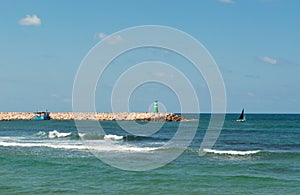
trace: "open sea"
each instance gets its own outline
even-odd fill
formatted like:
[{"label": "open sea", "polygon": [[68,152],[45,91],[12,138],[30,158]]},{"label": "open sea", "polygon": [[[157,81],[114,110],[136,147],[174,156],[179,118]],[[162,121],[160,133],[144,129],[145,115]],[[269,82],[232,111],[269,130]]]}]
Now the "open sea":
[{"label": "open sea", "polygon": [[[199,149],[209,123],[210,114],[201,114],[199,120],[193,120],[182,122],[187,130],[199,122],[198,128],[194,139],[179,157],[162,167],[146,171],[127,171],[108,165],[94,155],[82,142],[81,137],[83,136],[94,143],[110,143],[114,149],[107,147],[92,148],[95,150],[106,151],[102,154],[114,154],[126,156],[134,152],[152,153],[159,147],[167,143],[176,133],[179,122],[175,123],[171,122],[164,123],[161,129],[152,135],[144,136],[134,136],[123,130],[116,121],[106,121],[100,122],[105,131],[105,135],[101,134],[85,135],[78,133],[74,121],[0,121],[0,194],[265,194],[300,194],[300,114],[247,114],[247,122],[235,122],[239,114],[228,114],[221,132],[213,148],[207,150],[205,156],[199,156]],[[135,124],[134,121],[126,122],[128,126]],[[187,115],[191,118],[196,118],[196,115]]]}]

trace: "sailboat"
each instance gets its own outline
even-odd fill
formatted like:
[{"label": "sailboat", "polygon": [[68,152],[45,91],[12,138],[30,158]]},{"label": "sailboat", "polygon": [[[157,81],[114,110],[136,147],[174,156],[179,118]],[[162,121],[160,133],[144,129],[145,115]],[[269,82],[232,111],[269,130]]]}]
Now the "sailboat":
[{"label": "sailboat", "polygon": [[246,121],[246,118],[244,113],[244,109],[243,109],[239,117],[236,121],[238,122],[242,122]]}]

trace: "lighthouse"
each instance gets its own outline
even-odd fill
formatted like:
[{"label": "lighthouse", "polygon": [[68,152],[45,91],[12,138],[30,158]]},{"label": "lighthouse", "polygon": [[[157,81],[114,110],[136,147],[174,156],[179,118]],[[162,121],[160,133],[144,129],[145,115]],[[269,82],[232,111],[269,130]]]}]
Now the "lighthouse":
[{"label": "lighthouse", "polygon": [[153,111],[154,113],[158,113],[158,102],[157,99],[154,103],[154,107]]}]

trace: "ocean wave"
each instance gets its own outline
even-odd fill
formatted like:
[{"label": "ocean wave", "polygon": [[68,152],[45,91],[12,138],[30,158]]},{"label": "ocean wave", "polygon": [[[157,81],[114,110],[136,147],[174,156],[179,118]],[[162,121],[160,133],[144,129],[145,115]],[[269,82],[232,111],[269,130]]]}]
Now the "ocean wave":
[{"label": "ocean wave", "polygon": [[79,138],[81,138],[83,140],[114,140],[112,141],[123,140],[124,138],[124,136],[118,135],[109,134],[105,135],[97,134],[92,134],[78,133]]},{"label": "ocean wave", "polygon": [[207,149],[203,149],[204,152],[217,154],[221,154],[236,155],[249,155],[258,153],[262,150],[254,150],[244,151],[228,150],[219,150]]},{"label": "ocean wave", "polygon": [[149,147],[132,145],[122,144],[115,144],[111,142],[102,142],[102,143],[95,145],[89,147],[90,150],[97,153],[106,153],[115,152],[119,153],[128,152],[151,152],[156,150],[160,148],[156,147]]},{"label": "ocean wave", "polygon": [[43,131],[39,131],[39,132],[34,135],[36,135],[42,137],[47,136],[47,133]]},{"label": "ocean wave", "polygon": [[112,152],[150,152],[155,150],[159,148],[149,147],[142,147],[131,145],[111,144],[111,142],[106,142],[104,139],[102,143],[101,143],[96,146],[92,146],[76,143],[77,144],[71,143],[61,143],[55,142],[51,143],[35,142],[14,142],[0,141],[0,146],[9,147],[29,147],[27,148],[34,147],[44,147],[56,149],[71,150],[82,150],[80,151],[88,150],[96,152],[105,152],[103,153]]},{"label": "ocean wave", "polygon": [[86,140],[109,140],[118,141],[123,140],[127,142],[136,141],[167,141],[170,139],[148,136],[140,136],[128,134],[126,135],[104,134],[91,133],[71,132],[60,132],[57,130],[53,130],[48,132],[42,131],[35,133],[35,136],[39,137],[52,139],[63,138],[67,138],[75,140],[81,140],[79,139]]},{"label": "ocean wave", "polygon": [[124,138],[124,136],[121,136],[109,134],[107,135],[105,135],[104,138],[105,140],[109,140],[107,139],[112,140],[123,140]]},{"label": "ocean wave", "polygon": [[49,131],[48,136],[50,139],[57,138],[63,138],[71,136],[72,133],[71,132],[67,133],[63,133],[56,131],[58,130],[52,130],[54,131]]},{"label": "ocean wave", "polygon": [[13,147],[45,147],[57,149],[65,149],[82,150],[87,150],[88,148],[86,146],[77,144],[63,144],[51,143],[29,142],[8,142],[0,141],[0,146]]},{"label": "ocean wave", "polygon": [[78,137],[84,140],[119,140],[123,140],[127,142],[136,141],[165,141],[169,139],[161,138],[149,137],[145,136],[129,135],[122,135],[108,134],[104,135],[100,134],[92,134],[78,133]]},{"label": "ocean wave", "polygon": [[58,138],[75,137],[73,136],[78,137],[78,134],[75,134],[71,132],[63,133],[60,132],[56,130],[52,130],[54,131],[44,132],[46,131],[40,131],[34,134],[35,136],[44,138],[46,137],[51,139]]}]

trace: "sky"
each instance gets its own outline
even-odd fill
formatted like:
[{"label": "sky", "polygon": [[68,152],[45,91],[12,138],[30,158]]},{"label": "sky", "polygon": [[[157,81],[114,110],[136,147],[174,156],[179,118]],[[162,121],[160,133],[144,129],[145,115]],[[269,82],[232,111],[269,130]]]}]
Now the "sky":
[{"label": "sky", "polygon": [[[90,50],[100,41],[108,35],[124,29],[142,25],[159,25],[171,27],[187,33],[202,43],[214,59],[218,66],[223,78],[227,97],[227,112],[239,113],[243,107],[249,113],[300,113],[300,54],[300,22],[300,0],[207,0],[175,1],[169,0],[137,1],[129,0],[125,1],[67,0],[46,0],[42,1],[26,0],[21,1],[13,0],[2,0],[0,4],[0,93],[0,111],[32,111],[46,109],[54,112],[63,111],[72,111],[72,93],[75,76],[82,61]],[[115,79],[134,63],[154,58],[178,66],[192,81],[199,99],[201,112],[210,112],[211,108],[210,95],[204,80],[198,77],[185,61],[174,54],[154,49],[150,52],[146,49],[142,51],[133,51],[130,55],[131,61],[127,59],[112,62],[97,87],[95,104],[98,112],[111,112],[110,103],[111,90]],[[173,91],[168,88],[157,83],[147,83],[137,88],[130,98],[129,106],[131,111],[146,111],[151,110],[151,103],[157,99],[161,102],[160,109],[172,112],[180,112],[180,102]],[[120,41],[123,37],[114,37],[113,43]],[[120,68],[119,64],[128,63]],[[165,76],[158,71],[158,75]],[[180,67],[176,63],[181,62]]]}]

